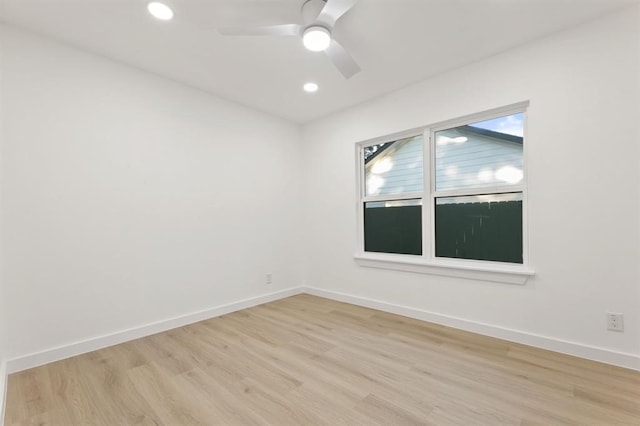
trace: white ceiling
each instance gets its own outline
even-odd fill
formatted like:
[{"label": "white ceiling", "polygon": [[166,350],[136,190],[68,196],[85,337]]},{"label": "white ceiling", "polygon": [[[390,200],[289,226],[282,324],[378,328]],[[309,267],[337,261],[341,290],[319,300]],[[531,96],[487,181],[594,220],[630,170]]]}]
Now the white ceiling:
[{"label": "white ceiling", "polygon": [[[157,21],[146,12],[147,0],[1,0],[0,18],[3,22],[39,33],[213,93],[227,99],[301,123],[309,121],[389,92],[437,74],[639,2],[636,0],[361,0],[337,22],[334,35],[351,53],[363,70],[349,80],[344,79],[323,54],[306,51],[297,37],[232,37],[218,35],[216,28],[232,26],[301,22],[300,10],[304,0],[165,0],[175,11],[175,18],[168,22]],[[320,90],[314,94],[306,94],[300,89],[307,80],[320,84]]]}]

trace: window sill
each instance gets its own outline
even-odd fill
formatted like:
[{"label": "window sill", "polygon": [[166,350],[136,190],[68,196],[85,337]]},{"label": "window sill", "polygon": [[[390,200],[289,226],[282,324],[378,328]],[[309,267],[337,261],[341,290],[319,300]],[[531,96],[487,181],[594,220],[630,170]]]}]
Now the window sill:
[{"label": "window sill", "polygon": [[441,259],[428,261],[420,258],[411,259],[411,256],[401,255],[370,253],[358,253],[353,257],[358,265],[368,267],[434,275],[503,283],[524,285],[530,276],[534,276],[534,271],[522,265],[513,265],[494,262],[485,262],[451,259]]}]

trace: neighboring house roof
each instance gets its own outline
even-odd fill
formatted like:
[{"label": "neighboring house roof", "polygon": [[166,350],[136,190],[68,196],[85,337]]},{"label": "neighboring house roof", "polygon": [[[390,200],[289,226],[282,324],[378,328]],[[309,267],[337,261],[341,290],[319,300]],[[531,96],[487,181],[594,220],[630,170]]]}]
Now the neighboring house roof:
[{"label": "neighboring house roof", "polygon": [[473,134],[480,135],[502,140],[516,143],[523,144],[523,137],[499,132],[486,129],[468,125],[458,127],[456,128]]},{"label": "neighboring house roof", "polygon": [[365,148],[364,158],[365,160],[365,164],[369,163],[372,160],[379,155],[393,144],[393,142],[381,143],[383,144],[373,145]]}]

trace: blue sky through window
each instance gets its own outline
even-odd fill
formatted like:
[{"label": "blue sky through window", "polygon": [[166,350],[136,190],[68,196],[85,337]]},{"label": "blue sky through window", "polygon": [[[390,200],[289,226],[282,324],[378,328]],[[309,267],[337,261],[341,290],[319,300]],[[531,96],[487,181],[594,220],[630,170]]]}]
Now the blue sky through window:
[{"label": "blue sky through window", "polygon": [[470,124],[470,126],[494,131],[521,137],[523,136],[524,120],[524,113],[518,113],[512,115],[500,117],[493,119]]}]

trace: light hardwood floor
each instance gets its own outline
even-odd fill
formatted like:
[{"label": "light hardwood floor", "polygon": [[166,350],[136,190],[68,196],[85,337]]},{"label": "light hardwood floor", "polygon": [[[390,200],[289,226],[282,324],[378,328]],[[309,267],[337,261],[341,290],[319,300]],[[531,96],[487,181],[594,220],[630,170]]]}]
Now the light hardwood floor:
[{"label": "light hardwood floor", "polygon": [[640,372],[624,369],[456,330],[374,310],[305,295],[299,295],[11,375],[9,379],[5,424],[104,425],[154,424],[163,425],[220,424],[229,425],[262,424],[285,425],[393,425],[416,424],[439,425],[484,425],[505,424],[640,425]]}]

